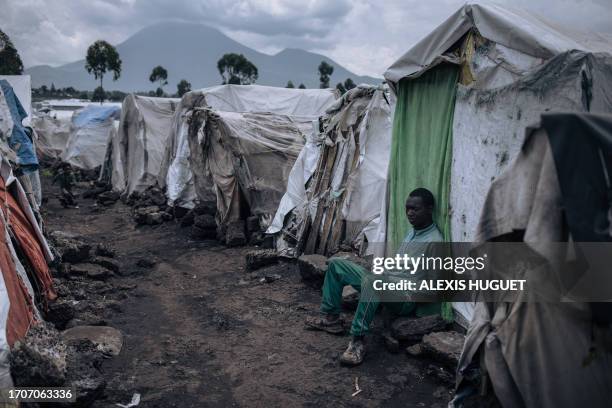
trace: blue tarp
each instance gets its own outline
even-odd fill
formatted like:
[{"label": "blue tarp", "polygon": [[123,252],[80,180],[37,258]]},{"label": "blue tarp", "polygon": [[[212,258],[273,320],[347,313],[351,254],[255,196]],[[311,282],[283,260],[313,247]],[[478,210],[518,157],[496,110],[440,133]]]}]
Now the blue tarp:
[{"label": "blue tarp", "polygon": [[21,121],[26,118],[27,114],[25,110],[16,95],[11,85],[5,80],[0,80],[0,86],[5,97],[14,124],[11,136],[8,141],[9,147],[16,152],[18,159],[18,164],[22,166],[26,166],[31,170],[36,170],[38,167],[38,161],[32,140],[28,136]]},{"label": "blue tarp", "polygon": [[112,117],[117,120],[120,118],[121,108],[118,106],[104,106],[90,105],[77,112],[72,120],[73,124],[78,127],[90,126],[94,126],[104,122],[109,118]]}]

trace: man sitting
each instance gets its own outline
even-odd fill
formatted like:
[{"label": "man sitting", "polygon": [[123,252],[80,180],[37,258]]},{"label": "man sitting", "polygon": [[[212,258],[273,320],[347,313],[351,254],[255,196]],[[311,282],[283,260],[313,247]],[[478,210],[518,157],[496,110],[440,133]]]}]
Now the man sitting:
[{"label": "man sitting", "polygon": [[[307,328],[324,331],[335,334],[343,333],[343,326],[340,316],[342,300],[342,293],[344,286],[349,285],[361,292],[359,303],[351,325],[350,333],[352,338],[347,348],[340,358],[340,363],[348,365],[357,365],[362,362],[365,354],[364,336],[368,331],[378,307],[381,302],[379,293],[372,287],[374,280],[381,279],[382,275],[374,275],[353,262],[331,258],[324,279],[322,300],[320,308],[321,316],[311,317],[306,320]],[[409,194],[405,205],[407,218],[413,228],[407,234],[399,249],[397,254],[417,257],[430,252],[430,243],[443,241],[443,237],[433,220],[434,197],[429,190],[422,188],[417,188]],[[399,316],[414,314],[419,317],[440,313],[440,303],[419,303],[408,301],[384,302],[383,304],[390,312]],[[416,278],[407,271],[389,271],[390,275],[402,274],[404,278]]]}]

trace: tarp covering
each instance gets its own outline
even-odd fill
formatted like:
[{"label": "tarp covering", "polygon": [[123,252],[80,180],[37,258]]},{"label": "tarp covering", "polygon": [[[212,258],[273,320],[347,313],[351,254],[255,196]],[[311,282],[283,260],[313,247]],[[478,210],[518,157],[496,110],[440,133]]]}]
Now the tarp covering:
[{"label": "tarp covering", "polygon": [[18,165],[27,166],[31,169],[35,170],[38,166],[38,159],[36,155],[32,139],[27,135],[22,121],[27,117],[27,113],[19,100],[10,84],[5,80],[0,80],[0,87],[2,90],[6,104],[11,115],[12,123],[12,130],[8,142],[9,146],[16,152]]},{"label": "tarp covering", "polygon": [[[342,242],[362,250],[366,242],[373,242],[379,219],[382,198],[384,194],[391,137],[391,107],[383,88],[361,85],[346,93],[321,116],[323,131],[320,135],[317,122],[291,172],[285,193],[267,233],[276,233],[285,228],[289,236],[297,237],[298,245],[308,253],[312,252],[329,253]],[[294,210],[295,221],[287,219],[287,214]]]},{"label": "tarp covering", "polygon": [[[489,190],[476,235],[479,240],[507,240],[518,231],[523,241],[543,259],[554,274],[560,272],[563,263],[575,261],[575,253],[551,256],[548,243],[583,240],[591,242],[611,239],[609,232],[604,235],[595,230],[597,211],[610,212],[609,189],[603,166],[612,170],[612,116],[573,113],[542,115],[542,126],[530,129],[517,158],[509,169],[494,182]],[[466,367],[477,357],[490,379],[493,390],[503,406],[572,407],[606,406],[612,398],[610,375],[612,368],[612,355],[609,348],[610,328],[595,325],[594,304],[575,302],[529,302],[525,295],[519,301],[478,303],[469,329],[458,369],[458,383],[462,382]],[[516,277],[520,272],[537,274],[536,265],[516,263],[517,271],[507,271]],[[578,223],[566,222],[577,218],[583,221]],[[553,276],[551,281],[559,281],[561,276]],[[609,344],[605,348],[606,329]]]},{"label": "tarp covering", "polygon": [[249,112],[272,113],[282,115],[288,115],[302,119],[312,119],[319,116],[336,98],[335,91],[330,89],[293,89],[253,85],[223,85],[190,92],[184,95],[175,113],[165,155],[159,177],[160,185],[167,185],[167,193],[170,204],[192,207],[196,196],[193,183],[193,176],[189,163],[188,121],[194,108],[199,107],[208,107],[217,111],[245,113]]},{"label": "tarp covering", "polygon": [[[549,22],[538,16],[524,10],[487,2],[469,3],[462,7],[390,66],[384,75],[394,89],[402,78],[419,75],[424,71],[444,60],[453,59],[453,56],[444,56],[449,49],[471,30],[475,30],[484,38],[508,48],[530,56],[546,60],[562,52],[573,50],[581,50],[591,52],[605,52],[612,53],[612,46],[610,39],[601,35],[577,33]],[[510,62],[514,59],[510,56]]]},{"label": "tarp covering", "polygon": [[161,165],[175,110],[180,100],[171,98],[158,98],[139,96],[130,93],[125,99],[122,106],[121,119],[116,137],[111,138],[112,164],[111,178],[113,189],[119,191],[126,191],[129,195],[135,191],[140,192],[157,182]]},{"label": "tarp covering", "polygon": [[509,85],[491,90],[479,90],[459,85],[453,125],[453,139],[450,202],[453,213],[451,220],[451,237],[453,241],[472,241],[485,197],[491,182],[505,170],[518,154],[523,141],[525,127],[537,122],[541,114],[548,111],[579,111],[612,112],[612,57],[605,54],[592,54],[574,51],[561,54]]},{"label": "tarp covering", "polygon": [[91,105],[83,109],[75,112],[72,118],[71,133],[67,143],[66,149],[60,158],[64,161],[81,169],[92,169],[98,167],[103,163],[106,151],[107,144],[109,140],[116,131],[114,121],[119,119],[121,109],[116,106],[101,106]]},{"label": "tarp covering", "polygon": [[28,204],[19,199],[19,185],[15,183],[7,188],[5,184],[4,178],[0,177],[0,196],[4,204],[2,207],[4,217],[16,239],[37,280],[36,284],[45,301],[54,300],[57,296],[53,287],[52,277],[46,260],[52,260],[50,253],[36,223],[32,221],[31,210]]},{"label": "tarp covering", "polygon": [[458,72],[457,66],[444,64],[414,80],[405,80],[400,83],[393,128],[393,133],[388,180],[388,211],[387,218],[388,244],[387,253],[394,253],[409,229],[405,213],[405,202],[409,193],[416,188],[422,187],[430,190],[435,198],[434,219],[446,239],[450,236],[449,200],[452,145],[452,128]]},{"label": "tarp covering", "polygon": [[0,80],[5,80],[9,83],[24,109],[27,115],[23,122],[23,126],[31,126],[30,120],[33,119],[32,110],[32,98],[31,79],[30,75],[0,75]]},{"label": "tarp covering", "polygon": [[214,188],[220,224],[240,219],[245,210],[242,206],[243,199],[248,206],[248,213],[258,216],[262,225],[267,227],[283,195],[290,171],[311,129],[311,120],[269,113],[252,113],[218,112],[204,110],[194,114],[190,135],[191,163],[195,178],[196,190],[199,196],[205,198],[211,194],[205,191]]},{"label": "tarp covering", "polygon": [[36,148],[42,158],[53,159],[59,158],[66,147],[71,131],[71,123],[70,118],[57,118],[47,115],[33,118],[32,123],[38,137],[36,144]]}]

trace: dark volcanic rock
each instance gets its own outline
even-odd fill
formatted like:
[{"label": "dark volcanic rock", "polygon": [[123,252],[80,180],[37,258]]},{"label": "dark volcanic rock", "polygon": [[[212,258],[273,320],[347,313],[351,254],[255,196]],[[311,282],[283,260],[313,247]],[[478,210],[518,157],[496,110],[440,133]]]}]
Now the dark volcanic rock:
[{"label": "dark volcanic rock", "polygon": [[73,305],[71,301],[61,298],[60,298],[55,301],[50,303],[46,315],[47,320],[54,324],[57,329],[61,330],[65,328],[68,322],[74,318],[75,314],[75,310]]},{"label": "dark volcanic rock", "polygon": [[228,223],[225,235],[225,242],[228,247],[234,247],[246,245],[247,241],[245,233],[245,228],[244,221],[236,221]]},{"label": "dark volcanic rock", "polygon": [[257,216],[251,216],[246,219],[246,225],[247,233],[250,235],[257,232],[260,232],[261,228],[260,227],[259,217]]},{"label": "dark volcanic rock", "polygon": [[115,273],[118,273],[120,269],[120,265],[119,262],[111,258],[109,258],[102,256],[97,256],[92,258],[89,262],[95,264],[102,266],[110,270]]},{"label": "dark volcanic rock", "polygon": [[276,264],[279,260],[279,256],[277,252],[273,250],[253,250],[247,252],[245,257],[246,263],[246,269],[250,271],[255,270],[268,265]]},{"label": "dark volcanic rock", "polygon": [[424,336],[421,345],[422,353],[427,355],[453,369],[457,367],[465,339],[465,335],[452,331],[447,331],[445,332],[436,332]]},{"label": "dark volcanic rock", "polygon": [[438,315],[432,315],[419,318],[407,317],[401,317],[394,320],[391,327],[393,336],[399,340],[413,342],[418,342],[422,340],[423,336],[429,333],[443,330],[447,327],[447,323]]},{"label": "dark volcanic rock", "polygon": [[97,244],[95,250],[95,254],[99,256],[111,258],[114,258],[116,254],[114,249],[102,243],[98,243],[100,244]]},{"label": "dark volcanic rock", "polygon": [[198,203],[193,210],[196,215],[210,215],[214,216],[215,215],[217,210],[216,206],[216,202],[212,201],[206,201],[204,202]]},{"label": "dark volcanic rock", "polygon": [[210,229],[204,229],[195,225],[192,227],[191,234],[192,238],[196,239],[207,240],[212,240],[217,238],[217,233],[216,228]]},{"label": "dark volcanic rock", "polygon": [[298,258],[297,263],[302,279],[307,282],[321,284],[323,281],[327,267],[327,259],[324,255],[312,254],[310,255],[302,255]]},{"label": "dark volcanic rock", "polygon": [[136,263],[137,266],[143,268],[152,268],[156,265],[156,261],[152,259],[146,258],[140,258]]},{"label": "dark volcanic rock", "polygon": [[86,261],[90,257],[91,245],[83,241],[76,235],[61,231],[54,231],[49,234],[51,240],[60,254],[63,261],[71,263],[77,263]]},{"label": "dark volcanic rock", "polygon": [[180,226],[183,227],[188,227],[193,225],[194,223],[195,217],[195,213],[193,210],[189,210],[181,219]]},{"label": "dark volcanic rock", "polygon": [[114,275],[113,274],[112,271],[100,265],[88,263],[83,263],[79,264],[73,264],[71,271],[74,275],[85,276],[91,279],[104,281]]},{"label": "dark volcanic rock", "polygon": [[62,386],[66,378],[66,362],[67,354],[66,347],[56,330],[42,323],[31,328],[23,341],[19,341],[14,344],[9,358],[11,367],[11,372],[15,386],[28,387],[43,387]]},{"label": "dark volcanic rock", "polygon": [[208,229],[216,230],[217,226],[217,224],[214,216],[207,214],[202,214],[204,215],[199,215],[195,216],[194,221],[194,226],[204,230],[210,230]]}]

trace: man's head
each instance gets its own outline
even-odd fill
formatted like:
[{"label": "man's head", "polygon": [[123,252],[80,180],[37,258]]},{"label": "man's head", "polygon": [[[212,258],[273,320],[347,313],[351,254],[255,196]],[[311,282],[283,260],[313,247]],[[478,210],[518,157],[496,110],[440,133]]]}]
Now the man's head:
[{"label": "man's head", "polygon": [[411,225],[416,229],[422,229],[427,227],[432,224],[433,220],[432,216],[435,203],[433,195],[430,191],[424,188],[417,188],[410,193],[406,201],[405,207],[406,211],[406,215]]}]

